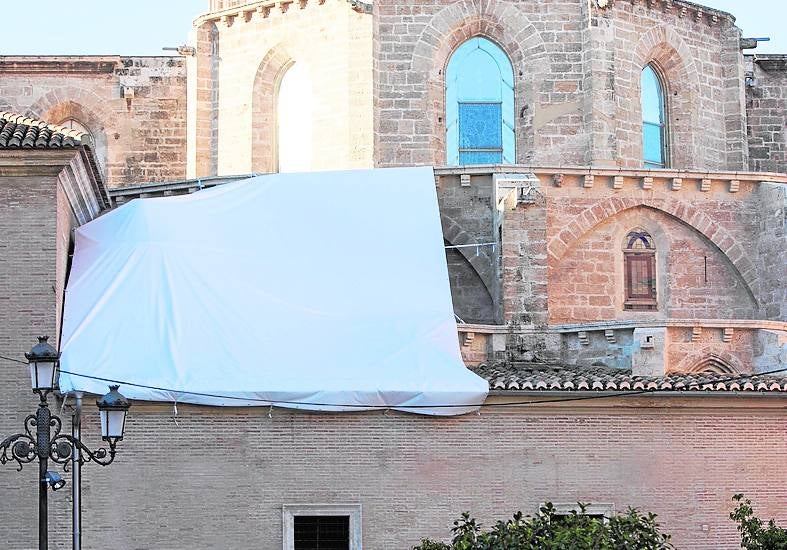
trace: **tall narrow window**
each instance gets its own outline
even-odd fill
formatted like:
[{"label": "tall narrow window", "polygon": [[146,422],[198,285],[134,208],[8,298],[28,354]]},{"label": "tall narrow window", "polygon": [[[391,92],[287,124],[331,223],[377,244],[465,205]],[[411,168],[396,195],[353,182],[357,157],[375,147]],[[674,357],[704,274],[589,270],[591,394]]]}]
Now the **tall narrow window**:
[{"label": "tall narrow window", "polygon": [[313,92],[308,67],[301,63],[296,63],[289,67],[281,79],[279,86],[277,100],[277,138],[278,172],[287,172],[308,171],[312,169],[312,96]]},{"label": "tall narrow window", "polygon": [[655,249],[652,238],[647,232],[636,228],[626,236],[623,249],[624,259],[625,295],[624,308],[628,310],[655,310],[657,305],[656,296],[656,274]]},{"label": "tall narrow window", "polygon": [[668,164],[667,132],[664,85],[653,66],[649,64],[643,70],[641,76],[641,101],[644,166],[650,168],[666,168]]},{"label": "tall narrow window", "polygon": [[463,43],[452,55],[446,70],[446,138],[447,160],[450,165],[515,163],[514,99],[513,66],[502,49],[486,38],[476,37]]}]

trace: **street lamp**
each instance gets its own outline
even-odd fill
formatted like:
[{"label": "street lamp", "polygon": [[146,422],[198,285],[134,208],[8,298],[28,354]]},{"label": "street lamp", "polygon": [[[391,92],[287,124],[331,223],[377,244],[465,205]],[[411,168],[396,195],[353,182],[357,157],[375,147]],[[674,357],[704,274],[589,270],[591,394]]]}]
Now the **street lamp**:
[{"label": "street lamp", "polygon": [[67,434],[61,434],[62,423],[59,417],[50,413],[46,397],[56,386],[59,353],[47,342],[48,337],[39,337],[39,342],[25,355],[29,363],[32,390],[40,397],[39,407],[35,414],[28,415],[24,421],[25,432],[12,435],[0,442],[0,465],[12,460],[17,462],[19,471],[25,463],[29,463],[38,458],[39,462],[39,550],[48,550],[47,487],[57,490],[65,486],[65,481],[55,472],[48,471],[48,459],[63,465],[67,469],[70,459],[81,464],[91,461],[104,466],[110,465],[115,458],[117,442],[123,439],[126,415],[131,403],[117,391],[119,386],[110,386],[110,392],[97,401],[101,419],[102,439],[108,443],[108,450],[102,447],[94,451],[86,447],[79,439]]}]

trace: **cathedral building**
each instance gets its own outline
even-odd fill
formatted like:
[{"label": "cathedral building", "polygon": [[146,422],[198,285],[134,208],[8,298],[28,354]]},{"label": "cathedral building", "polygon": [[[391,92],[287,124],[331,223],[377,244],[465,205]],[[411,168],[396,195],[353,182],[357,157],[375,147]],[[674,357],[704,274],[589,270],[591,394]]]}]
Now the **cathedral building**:
[{"label": "cathedral building", "polygon": [[[445,533],[462,510],[471,510],[487,525],[518,510],[533,514],[542,502],[596,502],[607,514],[633,506],[655,512],[678,548],[734,549],[740,540],[728,516],[734,493],[743,492],[757,503],[763,515],[787,521],[787,413],[787,55],[758,55],[755,40],[742,36],[731,14],[683,0],[262,0],[211,0],[176,55],[155,57],[89,56],[0,56],[0,220],[10,258],[29,258],[0,269],[0,296],[7,304],[0,325],[0,354],[24,350],[40,331],[58,335],[62,294],[68,270],[69,231],[107,209],[141,197],[185,194],[251,174],[433,165],[461,351],[467,365],[490,382],[489,404],[530,403],[484,409],[480,415],[428,420],[394,413],[319,414],[182,407],[176,420],[168,404],[136,404],[124,446],[127,457],[84,480],[85,549],[113,537],[118,548],[301,548],[292,536],[300,518],[346,518],[344,549],[400,550]],[[29,401],[19,396],[24,374],[0,368],[0,405],[1,435],[10,430]],[[21,507],[0,524],[0,540],[6,548],[30,548],[35,537]],[[56,291],[30,309],[25,290],[29,280]],[[67,547],[68,509],[63,499],[54,520]],[[25,140],[29,128],[56,125],[55,138]],[[18,487],[19,475],[0,469],[0,488]],[[14,502],[34,502],[28,489],[14,489]],[[153,432],[160,444],[142,443]]]}]

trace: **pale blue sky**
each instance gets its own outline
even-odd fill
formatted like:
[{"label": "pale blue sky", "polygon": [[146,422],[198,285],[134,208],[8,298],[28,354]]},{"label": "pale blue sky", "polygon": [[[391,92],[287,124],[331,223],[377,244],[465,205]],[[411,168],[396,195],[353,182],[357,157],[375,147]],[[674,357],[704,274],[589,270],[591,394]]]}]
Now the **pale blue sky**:
[{"label": "pale blue sky", "polygon": [[[185,43],[193,18],[207,10],[208,0],[133,0],[126,2],[115,0],[81,0],[77,2],[58,0],[1,0],[3,19],[3,31],[0,35],[0,55],[82,55],[89,54],[162,55],[162,46],[175,46]],[[694,0],[734,14],[746,37],[771,36],[771,43],[761,43],[756,51],[760,53],[787,53],[787,0]]]}]

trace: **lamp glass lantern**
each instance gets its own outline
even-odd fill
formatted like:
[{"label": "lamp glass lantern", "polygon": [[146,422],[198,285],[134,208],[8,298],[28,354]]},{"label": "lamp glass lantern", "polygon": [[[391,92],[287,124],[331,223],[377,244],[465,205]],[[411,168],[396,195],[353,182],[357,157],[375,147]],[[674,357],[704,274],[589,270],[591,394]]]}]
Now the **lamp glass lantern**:
[{"label": "lamp glass lantern", "polygon": [[31,380],[31,385],[34,392],[47,392],[52,390],[56,387],[57,369],[59,354],[48,342],[48,336],[42,336],[38,338],[39,342],[32,348],[30,352],[25,354],[29,364]]},{"label": "lamp glass lantern", "polygon": [[96,402],[99,409],[102,435],[102,439],[113,443],[122,440],[125,428],[126,415],[131,405],[130,401],[118,392],[119,385],[112,385],[109,392]]}]

